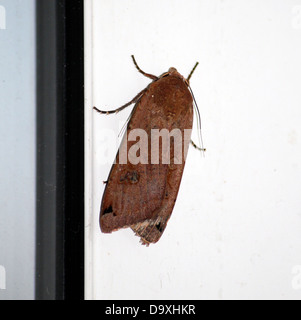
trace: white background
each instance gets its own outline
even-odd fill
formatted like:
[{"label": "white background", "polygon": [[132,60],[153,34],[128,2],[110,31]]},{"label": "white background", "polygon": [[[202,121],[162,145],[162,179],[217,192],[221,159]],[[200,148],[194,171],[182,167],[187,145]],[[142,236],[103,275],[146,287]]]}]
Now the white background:
[{"label": "white background", "polygon": [[[86,228],[86,298],[91,299],[301,299],[301,290],[301,162],[301,0],[295,0],[178,0],[123,0],[91,0],[86,2]],[[93,105],[106,110],[118,107],[129,101],[151,81],[137,72],[130,58],[131,53],[135,55],[138,63],[144,71],[160,76],[172,66],[187,77],[196,60],[200,63],[191,80],[191,86],[201,112],[203,141],[207,151],[205,157],[190,147],[178,198],[172,216],[162,237],[158,243],[149,247],[141,246],[138,239],[129,228],[108,235],[100,232],[98,222],[100,204],[104,188],[102,181],[106,180],[118,146],[112,139],[110,153],[104,140],[109,128],[117,135],[131,108],[117,115],[106,116],[91,112]]]}]

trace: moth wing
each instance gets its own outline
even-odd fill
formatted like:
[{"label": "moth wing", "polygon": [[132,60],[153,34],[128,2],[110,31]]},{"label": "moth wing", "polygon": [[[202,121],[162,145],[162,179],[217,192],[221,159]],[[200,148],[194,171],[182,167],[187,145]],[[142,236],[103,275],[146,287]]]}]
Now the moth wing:
[{"label": "moth wing", "polygon": [[[133,164],[128,161],[124,164],[120,163],[121,150],[129,151],[138,141],[128,141],[129,133],[134,129],[143,129],[148,135],[148,148],[151,143],[151,129],[155,128],[160,130],[164,128],[170,131],[174,128],[179,128],[183,134],[185,129],[191,129],[193,118],[192,97],[185,83],[179,78],[168,76],[152,83],[135,106],[127,130],[116,157],[116,163],[113,164],[103,196],[100,215],[100,227],[103,232],[111,232],[120,228],[131,227],[135,233],[141,237],[141,241],[146,244],[157,242],[163,233],[174,206],[179,188],[185,163],[185,158],[181,164],[168,163],[150,164],[150,155],[148,164]],[[172,156],[174,149],[174,144],[171,143],[170,152]]]},{"label": "moth wing", "polygon": [[161,214],[159,213],[155,218],[146,220],[135,224],[131,226],[131,228],[140,239],[141,243],[148,246],[151,243],[155,243],[159,240],[162,235],[164,231],[168,221],[171,215],[171,211],[169,214]]}]

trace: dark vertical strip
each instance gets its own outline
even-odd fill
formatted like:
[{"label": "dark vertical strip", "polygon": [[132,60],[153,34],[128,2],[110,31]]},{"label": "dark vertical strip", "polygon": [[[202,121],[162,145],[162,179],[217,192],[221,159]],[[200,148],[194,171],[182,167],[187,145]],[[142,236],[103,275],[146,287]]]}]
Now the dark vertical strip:
[{"label": "dark vertical strip", "polygon": [[64,129],[62,124],[64,105],[62,99],[63,80],[61,66],[63,58],[62,53],[63,37],[57,38],[57,32],[63,27],[57,24],[59,20],[57,5],[57,1],[39,0],[37,4],[37,84],[37,206],[36,237],[37,241],[36,254],[36,299],[62,299],[64,295],[64,285],[62,281],[64,274],[63,241],[64,236],[62,231],[64,212],[64,206],[62,202],[64,187],[63,153],[64,148],[63,133]]},{"label": "dark vertical strip", "polygon": [[65,299],[84,299],[84,60],[84,43],[83,0],[72,1],[65,1],[66,7],[66,92],[66,187],[65,248]]},{"label": "dark vertical strip", "polygon": [[36,258],[36,299],[82,299],[84,295],[84,271],[83,267],[84,255],[84,135],[83,40],[83,1],[50,0],[37,0],[37,7],[37,228],[36,235],[37,239]]}]

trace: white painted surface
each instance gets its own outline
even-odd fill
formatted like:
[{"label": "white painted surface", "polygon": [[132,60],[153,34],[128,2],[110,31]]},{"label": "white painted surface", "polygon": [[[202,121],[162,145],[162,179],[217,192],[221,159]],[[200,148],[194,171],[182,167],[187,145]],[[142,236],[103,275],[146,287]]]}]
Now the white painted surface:
[{"label": "white painted surface", "polygon": [[[141,1],[86,0],[86,34],[89,38],[86,43],[87,148],[86,239],[86,298],[92,299],[301,299],[300,269],[301,261],[301,63],[301,1],[275,0],[238,1],[233,0]],[[172,216],[160,242],[147,248],[139,244],[139,240],[129,228],[109,235],[100,233],[98,222],[99,208],[104,188],[102,181],[106,180],[118,146],[112,142],[112,154],[108,155],[103,141],[105,128],[119,132],[121,123],[126,120],[131,108],[117,115],[103,116],[92,112],[92,105],[105,109],[117,108],[130,100],[150,82],[134,69],[130,56],[134,53],[140,68],[158,76],[174,65],[182,75],[187,75],[196,61],[200,63],[191,80],[191,86],[201,111],[204,146],[208,149],[204,158],[194,149],[190,148],[179,195]]]}]

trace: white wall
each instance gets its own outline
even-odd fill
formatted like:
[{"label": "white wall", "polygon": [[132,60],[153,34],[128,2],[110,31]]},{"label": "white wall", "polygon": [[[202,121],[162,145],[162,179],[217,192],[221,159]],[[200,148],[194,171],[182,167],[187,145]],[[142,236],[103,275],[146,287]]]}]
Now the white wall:
[{"label": "white wall", "polygon": [[[86,214],[86,297],[96,299],[301,299],[301,167],[301,0],[186,0],[142,0],[91,0],[86,2],[86,126],[87,133],[86,192],[87,199]],[[103,116],[92,112],[93,105],[103,109],[115,108],[129,101],[150,82],[134,68],[130,56],[134,53],[140,67],[147,72],[159,75],[174,65],[182,75],[187,75],[197,60],[199,65],[191,80],[191,86],[201,112],[203,140],[207,151],[204,159],[195,149],[190,148],[182,182],[175,208],[166,230],[158,243],[147,248],[139,244],[139,240],[129,228],[109,235],[100,233],[98,222],[100,204],[104,187],[102,183],[107,177],[117,149],[114,145],[108,163],[103,165],[107,151],[103,142],[104,128],[114,129],[116,133],[129,114],[131,108],[117,115]]]}]

